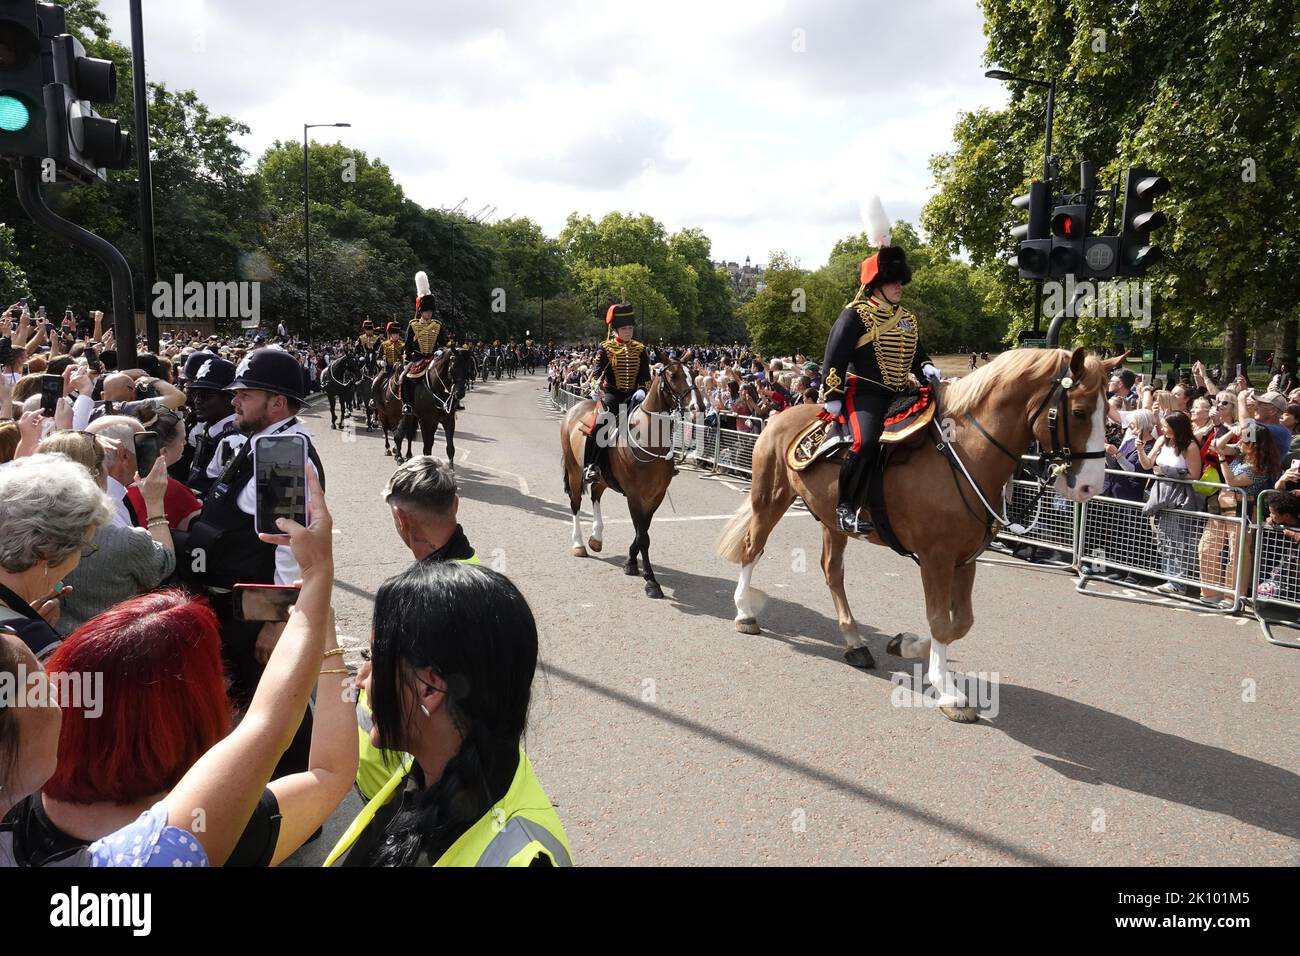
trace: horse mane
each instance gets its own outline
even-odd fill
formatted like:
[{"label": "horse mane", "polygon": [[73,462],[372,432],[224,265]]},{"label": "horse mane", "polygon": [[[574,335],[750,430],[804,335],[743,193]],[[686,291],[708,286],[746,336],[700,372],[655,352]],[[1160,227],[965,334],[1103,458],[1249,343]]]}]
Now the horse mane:
[{"label": "horse mane", "polygon": [[[987,365],[949,385],[943,395],[944,413],[960,416],[971,412],[985,402],[994,391],[1026,377],[1047,379],[1053,376],[1069,362],[1071,352],[1061,349],[1034,349],[1022,348],[1003,352]],[[1101,361],[1090,354],[1085,361],[1085,379],[1101,374]]]}]

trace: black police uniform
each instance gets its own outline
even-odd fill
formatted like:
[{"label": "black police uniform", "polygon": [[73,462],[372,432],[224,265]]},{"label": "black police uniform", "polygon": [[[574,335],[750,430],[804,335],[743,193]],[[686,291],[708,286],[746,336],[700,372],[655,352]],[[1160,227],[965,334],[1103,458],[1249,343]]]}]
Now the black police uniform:
[{"label": "black police uniform", "polygon": [[[188,467],[182,482],[201,498],[208,493],[214,481],[208,474],[210,465],[223,439],[237,432],[233,414],[217,422],[193,422],[190,434],[193,442],[187,444]],[[192,395],[195,391],[212,390],[227,391],[235,377],[236,368],[233,363],[207,352],[195,352],[186,363],[187,392]]]},{"label": "black police uniform", "polygon": [[[222,446],[238,446],[204,498],[202,512],[192,521],[178,564],[183,575],[193,578],[208,596],[220,623],[224,655],[228,665],[233,700],[242,707],[249,705],[263,668],[255,656],[255,644],[262,624],[237,620],[232,590],[235,584],[276,584],[276,546],[262,542],[256,533],[254,516],[239,506],[239,500],[249,482],[254,480],[253,436],[227,436]],[[230,389],[260,389],[303,401],[301,368],[293,357],[276,348],[261,348],[248,354],[238,368]],[[312,721],[309,709],[276,770],[275,776],[302,771],[308,767]],[[301,428],[296,416],[264,430],[261,434],[283,434]],[[307,438],[309,457],[324,487],[324,469],[306,431],[298,431]]]}]

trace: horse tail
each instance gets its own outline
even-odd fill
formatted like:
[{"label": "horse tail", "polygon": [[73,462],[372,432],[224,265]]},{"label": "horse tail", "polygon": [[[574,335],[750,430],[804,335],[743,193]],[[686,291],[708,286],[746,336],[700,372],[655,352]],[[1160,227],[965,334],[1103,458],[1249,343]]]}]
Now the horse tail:
[{"label": "horse tail", "polygon": [[750,498],[746,497],[743,503],[724,528],[717,543],[717,553],[727,561],[743,565],[751,521],[753,516],[753,506]]},{"label": "horse tail", "polygon": [[564,459],[563,455],[561,464],[562,468],[562,474],[563,490],[566,496],[569,496],[570,492],[570,488],[569,471],[567,463]]}]

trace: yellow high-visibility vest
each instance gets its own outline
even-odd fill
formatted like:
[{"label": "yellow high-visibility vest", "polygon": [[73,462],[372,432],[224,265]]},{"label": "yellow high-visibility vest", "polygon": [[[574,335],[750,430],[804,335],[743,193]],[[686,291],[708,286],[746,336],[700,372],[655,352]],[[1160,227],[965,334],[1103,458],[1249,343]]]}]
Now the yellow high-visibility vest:
[{"label": "yellow high-visibility vest", "polygon": [[[527,867],[543,856],[554,866],[572,866],[572,854],[560,820],[539,782],[525,752],[521,747],[515,775],[505,796],[464,833],[433,865],[438,866],[504,866]],[[333,866],[342,858],[371,823],[379,809],[396,797],[403,787],[410,768],[409,759],[390,779],[353,821],[325,861],[324,866]]]}]

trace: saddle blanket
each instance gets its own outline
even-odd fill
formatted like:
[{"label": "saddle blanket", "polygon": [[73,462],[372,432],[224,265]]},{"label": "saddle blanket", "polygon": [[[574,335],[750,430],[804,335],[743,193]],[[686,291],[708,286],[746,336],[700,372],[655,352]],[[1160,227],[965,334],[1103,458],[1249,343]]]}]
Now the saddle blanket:
[{"label": "saddle blanket", "polygon": [[424,377],[434,359],[431,357],[423,360],[410,366],[406,373],[406,377],[412,379],[416,379]]},{"label": "saddle blanket", "polygon": [[[823,412],[797,434],[787,449],[786,458],[788,466],[793,470],[800,471],[843,446],[852,446],[853,438],[849,425],[835,420]],[[898,394],[887,409],[880,441],[885,444],[901,443],[924,430],[931,423],[935,408],[933,390],[929,385]]]}]

